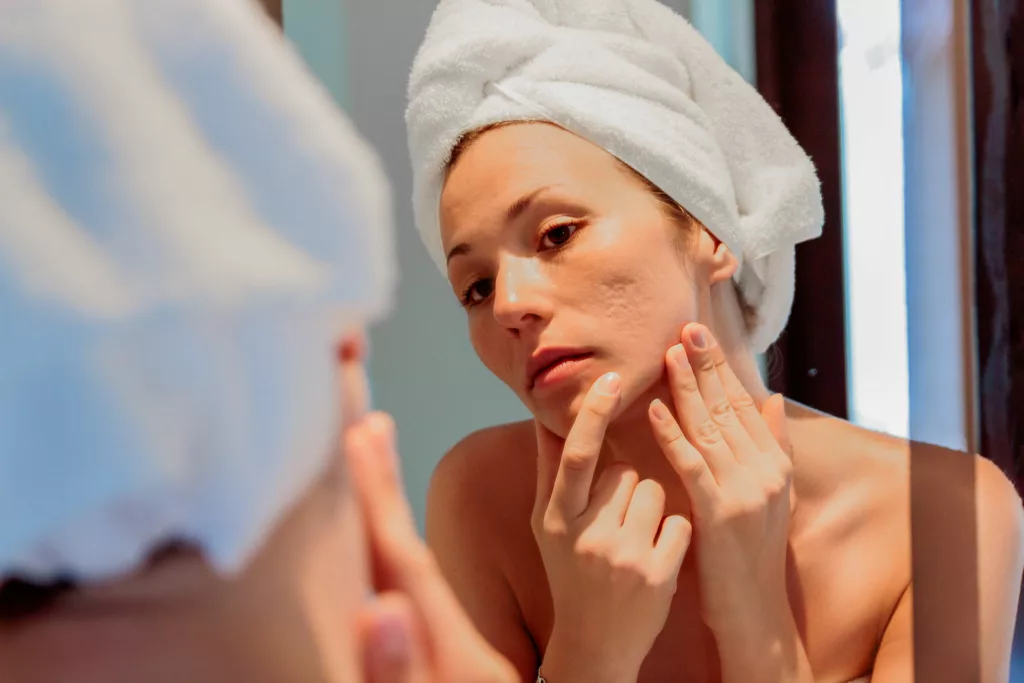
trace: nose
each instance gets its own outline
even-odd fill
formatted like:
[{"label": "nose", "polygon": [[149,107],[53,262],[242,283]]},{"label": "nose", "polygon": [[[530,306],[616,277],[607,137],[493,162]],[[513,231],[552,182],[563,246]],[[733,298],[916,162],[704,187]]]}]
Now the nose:
[{"label": "nose", "polygon": [[528,329],[544,323],[550,319],[552,311],[551,287],[535,259],[531,259],[508,256],[502,260],[495,279],[493,313],[497,322],[516,337]]}]

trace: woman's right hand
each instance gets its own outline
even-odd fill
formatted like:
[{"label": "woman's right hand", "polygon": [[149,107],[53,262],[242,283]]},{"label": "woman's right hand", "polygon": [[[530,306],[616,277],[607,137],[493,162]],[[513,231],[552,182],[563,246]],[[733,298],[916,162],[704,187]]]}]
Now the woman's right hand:
[{"label": "woman's right hand", "polygon": [[553,600],[554,626],[542,666],[543,675],[554,683],[625,683],[635,681],[642,663],[665,624],[681,565],[690,542],[691,526],[681,515],[663,517],[665,497],[662,487],[652,480],[640,481],[635,470],[624,464],[612,464],[604,471],[591,495],[591,487],[607,426],[619,400],[619,377],[611,372],[593,384],[565,441],[537,423],[538,453],[537,491],[531,523],[543,560]]},{"label": "woman's right hand", "polygon": [[515,683],[517,677],[513,668],[477,631],[443,577],[432,554],[418,534],[400,479],[400,465],[394,442],[394,425],[390,417],[381,412],[363,417],[345,431],[345,450],[348,467],[364,519],[371,556],[373,580],[376,596],[361,613],[365,682],[370,683]]}]

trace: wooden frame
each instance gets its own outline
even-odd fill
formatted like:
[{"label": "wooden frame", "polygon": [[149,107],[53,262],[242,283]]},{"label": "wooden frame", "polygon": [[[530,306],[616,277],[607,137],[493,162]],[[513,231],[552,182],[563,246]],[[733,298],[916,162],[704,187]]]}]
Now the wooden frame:
[{"label": "wooden frame", "polygon": [[1016,3],[1002,3],[995,0],[974,0],[971,13],[974,139],[975,213],[975,292],[979,390],[980,452],[1001,467],[1022,490],[1020,470],[1024,456],[1024,100],[1024,12],[1013,12]]},{"label": "wooden frame", "polygon": [[834,0],[755,0],[758,88],[813,159],[821,181],[826,220],[822,237],[797,247],[796,293],[791,317],[784,335],[769,354],[769,376],[771,388],[797,401],[841,418],[848,418],[845,288],[843,252],[843,216],[838,67],[837,18]]}]

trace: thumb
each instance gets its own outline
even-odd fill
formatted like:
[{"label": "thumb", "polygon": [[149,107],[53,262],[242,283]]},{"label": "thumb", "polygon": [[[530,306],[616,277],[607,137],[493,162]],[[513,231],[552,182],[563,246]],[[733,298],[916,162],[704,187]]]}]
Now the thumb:
[{"label": "thumb", "polygon": [[539,421],[534,419],[537,444],[537,483],[534,508],[534,516],[543,515],[551,497],[565,441],[552,432]]},{"label": "thumb", "polygon": [[785,400],[782,394],[774,394],[762,404],[761,414],[773,436],[789,459],[792,460],[793,450],[790,438],[785,410]]},{"label": "thumb", "polygon": [[424,649],[424,638],[419,628],[414,607],[406,596],[393,592],[376,595],[359,615],[360,642],[365,682],[370,683],[433,683],[433,678],[430,674],[427,654]]}]

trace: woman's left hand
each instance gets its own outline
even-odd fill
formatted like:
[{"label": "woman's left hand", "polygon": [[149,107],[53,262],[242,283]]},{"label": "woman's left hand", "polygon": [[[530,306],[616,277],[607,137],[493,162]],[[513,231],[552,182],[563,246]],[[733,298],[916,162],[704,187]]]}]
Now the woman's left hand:
[{"label": "woman's left hand", "polygon": [[[658,441],[682,481],[690,499],[703,619],[718,643],[724,681],[804,680],[809,671],[787,597],[786,569],[791,503],[792,467],[782,396],[771,396],[761,410],[730,369],[723,352],[706,327],[692,323],[683,330],[683,343],[672,347],[667,354],[668,372],[677,420],[660,400],[652,403],[649,414]],[[779,667],[765,666],[774,659]]]}]

